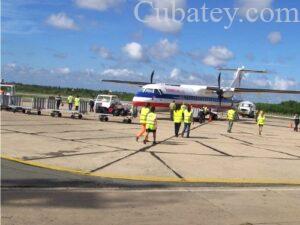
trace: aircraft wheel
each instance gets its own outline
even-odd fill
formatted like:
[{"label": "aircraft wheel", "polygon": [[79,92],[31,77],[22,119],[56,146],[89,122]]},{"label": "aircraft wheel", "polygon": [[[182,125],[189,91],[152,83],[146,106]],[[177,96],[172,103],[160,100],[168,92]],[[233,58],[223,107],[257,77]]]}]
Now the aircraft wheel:
[{"label": "aircraft wheel", "polygon": [[104,120],[106,122],[108,122],[109,118],[108,120],[108,117],[105,117]]},{"label": "aircraft wheel", "polygon": [[127,121],[128,124],[131,124],[132,122],[131,118],[130,120],[129,118]]},{"label": "aircraft wheel", "polygon": [[75,119],[75,115],[72,114],[71,117],[73,119]]},{"label": "aircraft wheel", "polygon": [[82,119],[83,117],[80,113],[78,116],[79,119]]},{"label": "aircraft wheel", "polygon": [[22,113],[25,114],[26,112],[26,110],[24,109],[22,109]]},{"label": "aircraft wheel", "polygon": [[58,117],[62,117],[62,113],[58,113]]},{"label": "aircraft wheel", "polygon": [[41,111],[38,111],[37,114],[40,115],[41,115]]}]

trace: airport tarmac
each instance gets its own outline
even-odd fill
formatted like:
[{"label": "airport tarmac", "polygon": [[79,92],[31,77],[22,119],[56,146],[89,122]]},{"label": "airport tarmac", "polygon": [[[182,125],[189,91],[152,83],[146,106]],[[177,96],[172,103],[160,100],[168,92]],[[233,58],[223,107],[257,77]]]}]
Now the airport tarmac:
[{"label": "airport tarmac", "polygon": [[173,137],[173,123],[167,120],[167,115],[159,113],[159,119],[158,141],[157,145],[139,143],[135,142],[135,135],[139,130],[139,124],[120,124],[121,118],[113,118],[111,122],[98,122],[92,113],[86,120],[81,120],[66,118],[53,118],[49,116],[40,116],[2,111],[1,135],[2,139],[1,147],[2,157],[40,167],[91,176],[116,179],[134,180],[156,182],[193,183],[212,183],[241,184],[276,185],[287,184],[300,185],[300,134],[295,132],[288,128],[288,120],[268,120],[261,138],[257,133],[257,127],[253,120],[246,119],[236,123],[231,134],[226,133],[226,121],[217,121],[200,125],[196,123],[193,127],[190,139],[178,138]]}]

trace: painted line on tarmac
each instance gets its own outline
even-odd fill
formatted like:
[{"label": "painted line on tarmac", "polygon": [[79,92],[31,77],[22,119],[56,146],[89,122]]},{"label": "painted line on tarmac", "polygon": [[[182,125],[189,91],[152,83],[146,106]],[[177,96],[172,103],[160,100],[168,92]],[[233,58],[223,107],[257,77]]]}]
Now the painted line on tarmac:
[{"label": "painted line on tarmac", "polygon": [[219,150],[215,148],[205,144],[199,141],[194,141],[197,143],[205,147],[210,149],[223,155],[224,156],[233,157],[233,156],[223,151]]},{"label": "painted line on tarmac", "polygon": [[1,159],[9,160],[15,162],[30,166],[46,169],[75,174],[91,177],[96,177],[100,178],[113,179],[125,180],[145,182],[153,182],[176,183],[189,184],[196,183],[201,183],[206,184],[204,183],[219,184],[228,184],[239,185],[237,184],[246,185],[300,185],[300,180],[294,179],[262,179],[256,178],[258,179],[252,178],[186,178],[182,179],[174,177],[175,178],[169,177],[157,177],[135,176],[119,175],[99,173],[93,173],[93,174],[89,171],[79,170],[61,167],[48,165],[36,162],[26,161],[9,156],[1,155]]},{"label": "painted line on tarmac", "polygon": [[170,170],[179,178],[182,179],[184,179],[183,176],[182,176],[177,172],[173,169],[164,161],[156,154],[154,152],[150,152],[151,155],[158,160]]}]

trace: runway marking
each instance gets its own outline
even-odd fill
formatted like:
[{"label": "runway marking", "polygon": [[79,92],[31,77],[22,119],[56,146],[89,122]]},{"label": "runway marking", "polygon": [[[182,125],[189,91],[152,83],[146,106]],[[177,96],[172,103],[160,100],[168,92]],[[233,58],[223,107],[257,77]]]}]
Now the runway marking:
[{"label": "runway marking", "polygon": [[214,151],[220,153],[225,156],[233,157],[233,156],[227,153],[222,151],[210,146],[203,143],[199,141],[194,141],[197,143]]},{"label": "runway marking", "polygon": [[77,153],[65,155],[50,156],[40,157],[23,157],[23,159],[27,161],[27,160],[30,161],[39,160],[50,159],[57,158],[70,157],[86,155],[101,154],[112,153],[116,152],[120,152],[123,150],[113,150],[111,151],[100,151],[96,152],[82,153]]},{"label": "runway marking", "polygon": [[[141,152],[145,152],[151,148],[158,145],[163,143],[175,137],[176,136],[172,136],[170,137],[158,142],[157,145],[152,145],[144,147],[140,149],[135,152],[128,155],[120,158],[111,162],[110,162],[105,165],[95,169],[90,172],[95,172],[103,169],[111,165],[121,161],[124,159],[126,159]],[[202,123],[204,124],[201,124],[191,129],[192,130],[194,130],[206,124],[207,123]]]},{"label": "runway marking", "polygon": [[69,190],[80,193],[80,192],[107,193],[166,193],[170,192],[179,193],[191,193],[220,192],[241,192],[239,193],[248,192],[246,193],[253,192],[271,192],[269,191],[278,192],[300,192],[300,187],[289,187],[285,188],[279,187],[236,187],[235,188],[229,187],[182,187],[166,188],[136,189],[131,189],[109,188],[103,188],[99,189],[91,188],[83,188],[85,189],[73,187],[68,188],[62,187],[41,188],[37,187],[29,187],[25,189],[17,187],[13,189],[9,188],[3,187],[3,190],[8,191],[6,192],[12,191],[31,192],[35,190],[42,191],[52,191]]},{"label": "runway marking", "polygon": [[184,180],[183,176],[182,176],[177,172],[173,169],[164,161],[156,154],[154,152],[150,152],[151,155],[158,160],[170,170],[179,178]]},{"label": "runway marking", "polygon": [[231,139],[236,140],[243,143],[251,145],[253,145],[253,143],[246,141],[245,141],[241,139],[240,139],[230,136],[224,134],[220,134],[220,135]]},{"label": "runway marking", "polygon": [[160,183],[158,182],[171,183],[183,183],[187,184],[198,183],[224,184],[241,185],[295,185],[300,186],[300,180],[294,179],[267,179],[245,178],[187,178],[183,179],[167,177],[156,177],[134,176],[130,176],[116,175],[100,173],[92,173],[89,171],[78,170],[61,167],[53,166],[36,162],[26,161],[19,159],[7,156],[1,155],[1,158],[19,163],[30,166],[46,169],[64,172],[68,172],[74,174],[82,175],[84,176],[95,177],[111,179],[118,179],[134,181],[155,182]]},{"label": "runway marking", "polygon": [[300,156],[291,154],[286,152],[279,151],[266,148],[257,146],[248,146],[250,147],[257,148],[255,149],[260,149],[264,150],[278,153],[283,154],[294,157],[299,158],[300,158]]}]

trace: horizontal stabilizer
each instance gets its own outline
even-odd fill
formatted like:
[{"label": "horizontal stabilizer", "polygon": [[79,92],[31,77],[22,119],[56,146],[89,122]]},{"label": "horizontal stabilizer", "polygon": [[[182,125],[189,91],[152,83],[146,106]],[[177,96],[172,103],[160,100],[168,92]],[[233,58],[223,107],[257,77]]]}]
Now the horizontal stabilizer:
[{"label": "horizontal stabilizer", "polygon": [[231,71],[235,72],[238,71],[245,73],[258,73],[265,74],[269,72],[266,70],[255,70],[240,68],[218,68],[219,71]]}]

